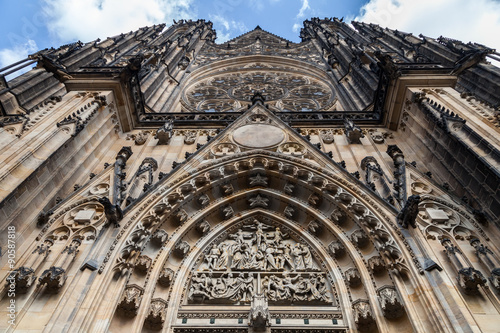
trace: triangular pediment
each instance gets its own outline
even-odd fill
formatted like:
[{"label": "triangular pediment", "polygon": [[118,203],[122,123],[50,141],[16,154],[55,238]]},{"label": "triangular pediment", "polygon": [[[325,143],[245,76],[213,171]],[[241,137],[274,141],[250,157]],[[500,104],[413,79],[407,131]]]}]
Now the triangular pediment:
[{"label": "triangular pediment", "polygon": [[189,159],[185,163],[184,170],[200,166],[214,160],[241,153],[248,153],[252,151],[266,151],[278,153],[286,156],[300,159],[334,173],[344,173],[351,177],[346,171],[323,152],[317,144],[313,144],[305,137],[301,135],[278,117],[261,102],[257,102],[235,121],[224,130],[202,147]]},{"label": "triangular pediment", "polygon": [[239,47],[252,44],[258,40],[262,41],[266,44],[277,45],[284,45],[282,46],[296,44],[292,42],[262,29],[259,25],[257,27],[250,31],[244,34],[234,38],[220,45],[228,45],[228,44],[232,46]]}]

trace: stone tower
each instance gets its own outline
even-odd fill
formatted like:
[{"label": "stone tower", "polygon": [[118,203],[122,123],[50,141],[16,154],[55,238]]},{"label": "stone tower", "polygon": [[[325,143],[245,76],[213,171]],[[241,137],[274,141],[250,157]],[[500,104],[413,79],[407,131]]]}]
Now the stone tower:
[{"label": "stone tower", "polygon": [[[88,43],[75,43],[41,51],[0,71],[0,226],[1,266],[0,330],[8,332],[173,332],[177,333],[254,332],[497,332],[500,319],[500,117],[500,69],[488,63],[487,58],[500,59],[493,49],[477,44],[408,34],[366,23],[314,18],[304,22],[300,44],[289,41],[258,28],[220,45],[210,21],[180,21],[169,27],[158,25]],[[9,81],[5,76],[33,63],[37,67]]]}]

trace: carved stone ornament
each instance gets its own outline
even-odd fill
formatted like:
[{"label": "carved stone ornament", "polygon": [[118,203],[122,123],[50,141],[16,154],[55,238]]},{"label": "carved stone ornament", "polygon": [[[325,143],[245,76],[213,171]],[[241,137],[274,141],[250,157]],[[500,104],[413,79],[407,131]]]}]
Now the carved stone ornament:
[{"label": "carved stone ornament", "polygon": [[149,133],[148,131],[141,131],[135,135],[134,140],[135,144],[138,145],[143,145],[147,140]]},{"label": "carved stone ornament", "polygon": [[322,228],[322,226],[320,222],[316,220],[312,220],[308,225],[308,231],[315,235],[318,235]]},{"label": "carved stone ornament", "polygon": [[407,199],[406,203],[400,212],[397,216],[397,220],[400,225],[404,228],[408,228],[408,226],[413,226],[411,227],[416,228],[416,218],[418,214],[418,205],[421,199],[419,195],[412,195]]},{"label": "carved stone ornament", "polygon": [[135,284],[131,284],[126,286],[116,310],[126,317],[135,317],[139,308],[144,290],[143,288]]},{"label": "carved stone ornament", "polygon": [[174,272],[172,269],[164,267],[158,278],[158,283],[164,287],[169,287],[172,282],[174,278]]},{"label": "carved stone ornament", "polygon": [[328,248],[330,252],[335,258],[339,258],[343,256],[346,252],[345,248],[341,242],[338,241],[334,241],[329,244]]},{"label": "carved stone ornament", "polygon": [[306,150],[304,146],[298,143],[292,142],[288,142],[279,146],[277,150],[281,153],[284,154],[294,156],[301,156],[305,154]]},{"label": "carved stone ornament", "polygon": [[158,145],[167,145],[170,141],[171,138],[173,134],[173,121],[169,119],[163,126],[158,129],[155,138],[158,139]]},{"label": "carved stone ornament", "polygon": [[385,317],[389,319],[393,319],[401,317],[404,313],[404,308],[399,298],[398,294],[396,290],[393,286],[389,286],[385,285],[376,290],[379,297],[379,301],[383,312]]},{"label": "carved stone ornament", "polygon": [[370,135],[372,139],[376,144],[380,144],[384,143],[385,139],[382,133],[379,132],[375,130],[376,131],[370,131]]},{"label": "carved stone ornament", "polygon": [[359,272],[357,268],[353,268],[351,267],[345,271],[345,278],[351,287],[356,287],[360,285],[361,285],[361,277]]},{"label": "carved stone ornament", "polygon": [[162,245],[166,242],[168,238],[168,234],[165,230],[161,229],[157,229],[152,236],[152,241]]},{"label": "carved stone ornament", "polygon": [[267,208],[269,204],[269,199],[259,194],[258,195],[249,199],[249,206],[252,208],[258,207]]},{"label": "carved stone ornament", "polygon": [[196,227],[195,227],[197,231],[198,232],[203,235],[209,232],[211,227],[210,226],[209,222],[205,220],[201,220],[203,221],[199,221],[196,223]]},{"label": "carved stone ornament", "polygon": [[234,214],[234,211],[232,207],[228,205],[221,209],[221,215],[223,219],[227,219],[231,218]]},{"label": "carved stone ornament", "polygon": [[334,142],[334,133],[330,130],[328,131],[322,131],[320,135],[321,138],[325,144],[330,144]]},{"label": "carved stone ornament", "polygon": [[53,266],[43,272],[39,278],[39,286],[46,285],[47,291],[52,292],[58,292],[65,282],[67,278],[66,271],[62,268]]},{"label": "carved stone ornament", "polygon": [[271,318],[268,306],[267,298],[265,297],[264,293],[254,294],[252,299],[251,306],[249,314],[249,326],[250,326],[257,330],[263,330],[267,327],[271,326],[270,320]]},{"label": "carved stone ornament", "polygon": [[354,315],[355,322],[357,327],[360,331],[370,331],[375,324],[375,320],[368,300],[358,299],[352,303]]},{"label": "carved stone ornament", "polygon": [[321,203],[322,199],[320,195],[316,193],[312,193],[309,197],[308,199],[308,203],[312,206],[317,208]]},{"label": "carved stone ornament", "polygon": [[174,252],[175,254],[181,258],[187,255],[187,254],[190,250],[190,245],[185,241],[180,241],[175,245]]},{"label": "carved stone ornament", "polygon": [[261,290],[268,302],[286,304],[290,302],[307,303],[311,302],[320,303],[331,303],[331,290],[325,274],[320,272],[320,267],[315,261],[309,247],[290,238],[289,233],[277,226],[271,226],[254,219],[252,223],[244,224],[237,230],[228,234],[226,239],[212,244],[209,249],[205,250],[204,259],[198,267],[192,277],[188,293],[188,301],[194,303],[213,302],[217,303],[226,302],[242,304],[251,302],[252,298]]},{"label": "carved stone ornament", "polygon": [[234,192],[234,188],[232,184],[225,184],[220,187],[221,189],[222,195],[227,196],[232,195]]},{"label": "carved stone ornament", "polygon": [[472,267],[466,267],[468,268],[463,268],[459,270],[457,278],[459,284],[463,289],[466,294],[473,295],[478,293],[478,286],[485,286],[487,281],[484,277],[481,272],[477,270]]},{"label": "carved stone ornament", "polygon": [[284,210],[284,215],[288,218],[292,218],[294,216],[295,212],[295,208],[291,205],[287,205]]},{"label": "carved stone ornament", "polygon": [[32,268],[22,266],[16,269],[9,274],[6,279],[7,286],[14,285],[16,292],[22,294],[26,293],[36,279],[35,272]]},{"label": "carved stone ornament", "polygon": [[368,260],[368,265],[373,274],[376,275],[380,274],[385,271],[386,267],[385,268],[385,263],[381,257],[379,256],[374,256],[369,259]]},{"label": "carved stone ornament", "polygon": [[360,138],[363,138],[364,136],[361,130],[358,126],[356,126],[352,120],[348,118],[344,118],[344,122],[345,134],[349,140],[351,144],[359,144],[361,143]]},{"label": "carved stone ornament", "polygon": [[164,324],[165,318],[165,311],[167,307],[167,302],[160,298],[155,298],[151,300],[149,308],[148,314],[145,319],[145,324],[149,329],[157,331],[162,329]]},{"label": "carved stone ornament", "polygon": [[185,133],[184,143],[187,145],[191,145],[195,143],[196,139],[196,132],[194,131],[187,131],[189,132]]},{"label": "carved stone ornament", "polygon": [[356,229],[351,235],[351,240],[355,246],[359,248],[363,248],[369,244],[369,238],[366,233],[362,230],[360,229]]},{"label": "carved stone ornament", "polygon": [[249,178],[249,185],[252,186],[268,186],[268,178],[258,173],[258,174]]},{"label": "carved stone ornament", "polygon": [[146,255],[140,255],[136,260],[135,267],[138,271],[143,272],[147,272],[151,266],[152,262],[152,259]]},{"label": "carved stone ornament", "polygon": [[240,151],[239,146],[236,145],[232,143],[222,143],[215,145],[211,150],[213,156],[218,158],[234,154],[239,152]]},{"label": "carved stone ornament", "polygon": [[206,194],[201,195],[197,200],[199,204],[203,207],[209,204],[210,200],[209,196]]},{"label": "carved stone ornament", "polygon": [[188,218],[188,214],[187,213],[184,209],[181,209],[174,213],[174,218],[179,225],[181,225],[186,222]]}]

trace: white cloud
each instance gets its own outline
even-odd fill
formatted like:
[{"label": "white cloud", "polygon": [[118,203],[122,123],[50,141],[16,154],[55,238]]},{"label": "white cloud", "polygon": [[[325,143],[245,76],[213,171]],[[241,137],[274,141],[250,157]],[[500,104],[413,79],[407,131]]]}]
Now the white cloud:
[{"label": "white cloud", "polygon": [[[29,39],[26,43],[16,45],[11,48],[5,48],[0,51],[0,68],[2,68],[12,64],[18,61],[26,58],[29,54],[34,53],[39,50],[34,40]],[[22,70],[15,73],[8,77],[9,78],[19,75],[27,71],[32,68],[28,67]]]},{"label": "white cloud", "polygon": [[416,35],[421,33],[426,36],[437,38],[441,36],[460,40],[466,43],[470,41],[477,42],[496,49],[500,51],[500,39],[498,35],[500,28],[500,2],[495,0],[418,0],[371,0],[362,7],[359,15],[353,20],[379,24],[383,27],[387,27],[405,32],[410,32]]},{"label": "white cloud", "polygon": [[233,20],[229,20],[220,15],[214,15],[210,14],[209,16],[210,22],[211,20],[217,32],[217,43],[224,43],[230,39],[242,34],[249,30],[243,22]]},{"label": "white cloud", "polygon": [[293,32],[298,33],[300,30],[302,26],[301,24],[297,23],[295,23],[292,28]]},{"label": "white cloud", "polygon": [[300,9],[298,15],[297,13],[297,18],[301,18],[305,16],[305,11],[309,9],[310,9],[309,2],[308,0],[302,0],[302,5]]},{"label": "white cloud", "polygon": [[76,0],[44,0],[44,10],[47,16],[47,25],[50,32],[63,42],[73,41],[78,39],[85,42],[99,38],[103,38],[138,29],[140,27],[163,23],[171,24],[172,19],[188,18],[195,18],[196,14],[193,9],[193,0]]}]

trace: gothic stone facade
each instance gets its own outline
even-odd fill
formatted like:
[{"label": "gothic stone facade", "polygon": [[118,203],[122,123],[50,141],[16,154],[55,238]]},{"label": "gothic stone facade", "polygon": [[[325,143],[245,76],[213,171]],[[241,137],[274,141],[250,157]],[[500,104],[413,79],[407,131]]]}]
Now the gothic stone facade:
[{"label": "gothic stone facade", "polygon": [[[304,22],[300,43],[294,43],[257,28],[224,44],[217,44],[211,22],[182,20],[169,27],[159,25],[88,43],[79,42],[39,52],[0,72],[0,223],[1,269],[0,330],[13,332],[497,332],[500,319],[500,151],[500,70],[486,61],[499,55],[485,46],[442,38],[419,37],[369,24],[315,18]],[[37,67],[9,81],[5,76],[31,63]],[[10,305],[15,300],[15,320],[9,321]]]}]

